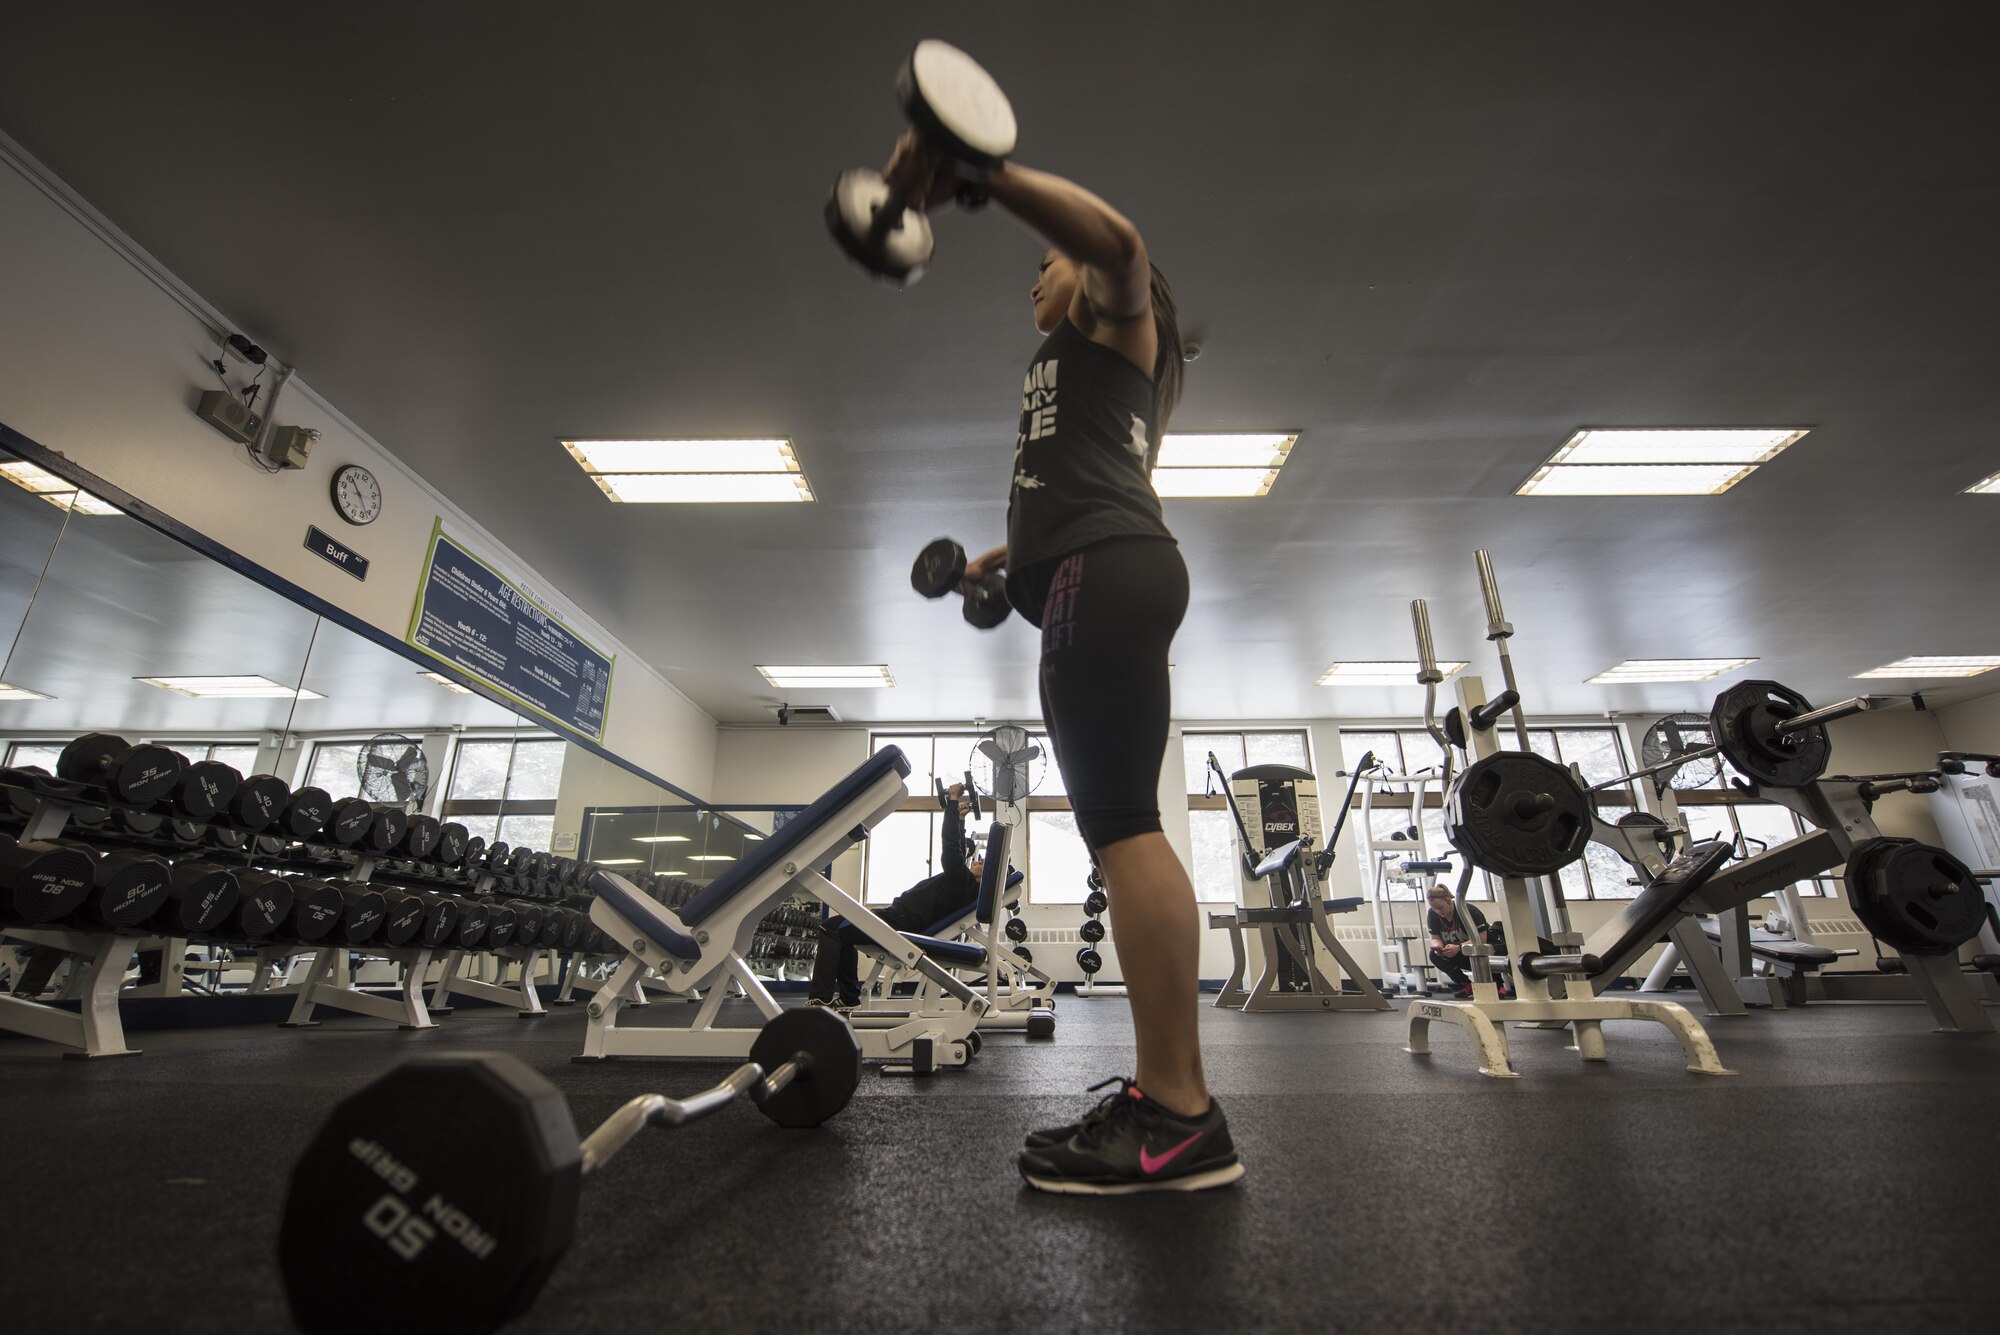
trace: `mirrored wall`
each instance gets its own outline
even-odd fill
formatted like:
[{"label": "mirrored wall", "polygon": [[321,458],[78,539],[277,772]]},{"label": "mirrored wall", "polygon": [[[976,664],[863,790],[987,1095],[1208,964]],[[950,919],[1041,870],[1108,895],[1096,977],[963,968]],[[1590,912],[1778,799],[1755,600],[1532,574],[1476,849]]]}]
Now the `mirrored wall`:
[{"label": "mirrored wall", "polygon": [[720,814],[555,735],[538,721],[471,690],[426,663],[315,613],[11,453],[0,452],[0,683],[0,765],[54,768],[64,745],[86,732],[170,745],[193,759],[219,758],[244,773],[273,773],[294,787],[311,784],[337,798],[356,794],[462,823],[473,836],[605,863],[655,887],[709,881],[772,828],[775,813]]}]

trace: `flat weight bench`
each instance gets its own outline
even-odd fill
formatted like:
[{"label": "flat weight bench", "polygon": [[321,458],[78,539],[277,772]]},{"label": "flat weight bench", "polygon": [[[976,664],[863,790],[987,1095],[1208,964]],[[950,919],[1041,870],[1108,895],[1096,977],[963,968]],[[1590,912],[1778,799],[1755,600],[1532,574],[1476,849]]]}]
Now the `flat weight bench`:
[{"label": "flat weight bench", "polygon": [[[676,910],[653,899],[617,873],[599,871],[592,879],[591,920],[631,952],[592,998],[582,1059],[633,1056],[747,1059],[762,1025],[783,1009],[745,959],[761,921],[781,900],[802,892],[843,917],[899,966],[918,972],[959,1001],[959,1009],[858,1031],[865,1058],[897,1062],[917,1073],[964,1065],[972,1053],[968,1040],[987,1002],[915,941],[898,932],[819,871],[905,802],[910,764],[899,748],[890,745],[873,756]],[[623,1011],[642,1003],[641,980],[649,969],[668,992],[704,996],[690,1025],[620,1027]],[[760,1013],[757,1025],[733,1026],[718,1023],[732,981]]]},{"label": "flat weight bench", "polygon": [[[1839,953],[1829,948],[1784,938],[1757,935],[1753,933],[1749,941],[1753,956],[1788,972],[1802,973],[1836,964],[1840,957]],[[1701,924],[1705,934],[1719,945],[1723,939],[1720,924],[1708,919]]]}]

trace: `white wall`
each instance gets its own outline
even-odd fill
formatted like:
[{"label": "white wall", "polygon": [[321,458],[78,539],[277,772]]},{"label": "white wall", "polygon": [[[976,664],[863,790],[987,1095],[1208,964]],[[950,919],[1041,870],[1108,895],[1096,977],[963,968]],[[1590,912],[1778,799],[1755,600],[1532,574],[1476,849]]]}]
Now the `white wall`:
[{"label": "white wall", "polygon": [[1995,693],[1940,709],[1935,713],[1944,741],[1944,749],[1975,752],[2000,753],[2000,693]]},{"label": "white wall", "polygon": [[[405,637],[433,524],[438,517],[599,649],[617,655],[605,746],[691,792],[704,793],[714,777],[715,722],[445,498],[312,392],[304,377],[294,379],[276,408],[275,421],[322,431],[306,469],[274,475],[264,473],[233,443],[193,415],[196,397],[217,383],[205,363],[219,354],[213,332],[221,320],[160,270],[157,281],[138,266],[157,264],[98,222],[40,168],[0,136],[0,421],[209,537],[400,640]],[[347,462],[365,464],[381,481],[385,501],[379,520],[358,530],[338,521],[328,498],[330,474]],[[303,548],[309,522],[349,542],[373,564],[362,583]]]},{"label": "white wall", "polygon": [[[712,800],[717,805],[801,805],[810,804],[869,757],[868,729],[797,724],[789,727],[728,727],[718,728]],[[862,889],[863,855],[859,848],[850,850],[835,861],[832,880],[843,889],[858,895]]]}]

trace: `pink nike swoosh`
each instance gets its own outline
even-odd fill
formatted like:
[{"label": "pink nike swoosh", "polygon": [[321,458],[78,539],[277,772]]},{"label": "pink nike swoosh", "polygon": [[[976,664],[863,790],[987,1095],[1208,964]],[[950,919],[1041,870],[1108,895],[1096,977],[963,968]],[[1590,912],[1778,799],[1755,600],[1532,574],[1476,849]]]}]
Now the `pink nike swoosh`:
[{"label": "pink nike swoosh", "polygon": [[1146,1175],[1153,1175],[1170,1163],[1190,1146],[1200,1139],[1203,1133],[1197,1133],[1159,1156],[1153,1156],[1142,1144],[1140,1152],[1140,1159],[1142,1170]]}]

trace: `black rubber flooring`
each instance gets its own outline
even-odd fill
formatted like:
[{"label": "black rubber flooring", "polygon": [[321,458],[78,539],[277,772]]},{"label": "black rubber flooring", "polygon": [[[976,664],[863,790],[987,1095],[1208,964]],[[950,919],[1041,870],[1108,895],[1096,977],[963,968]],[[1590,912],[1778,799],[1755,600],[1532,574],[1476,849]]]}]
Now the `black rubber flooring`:
[{"label": "black rubber flooring", "polygon": [[[1022,1131],[1080,1111],[1085,1084],[1130,1069],[1129,1019],[1122,999],[1063,999],[1055,1042],[995,1037],[969,1070],[919,1081],[868,1076],[847,1112],[816,1132],[782,1131],[747,1108],[642,1137],[586,1184],[576,1243],[519,1332],[674,1330],[703,1332],[1430,1331],[1989,1331],[2000,1328],[1994,1209],[2000,1178],[2000,1038],[1936,1035],[1917,1006],[1830,1006],[1709,1023],[1734,1079],[1687,1075],[1670,1036],[1651,1025],[1607,1025],[1612,1061],[1586,1069],[1552,1032],[1515,1035],[1519,1081],[1480,1078],[1461,1035],[1438,1029],[1431,1058],[1406,1055],[1400,1014],[1258,1015],[1203,1010],[1210,1076],[1251,1172],[1237,1187],[1199,1195],[1100,1200],[1043,1196],[1020,1187],[1011,1159]],[[285,1331],[290,1325],[272,1256],[289,1165],[333,1100],[408,1054],[449,1048],[506,1047],[555,1080],[586,1127],[636,1092],[686,1093],[713,1081],[726,1064],[627,1061],[579,1066],[580,1012],[523,1022],[504,1012],[460,1010],[439,1033],[404,1034],[358,1018],[303,1032],[257,1027],[144,1034],[145,1056],[101,1063],[63,1061],[27,1040],[0,1040],[0,1318],[7,1331]]]}]

